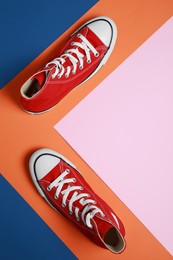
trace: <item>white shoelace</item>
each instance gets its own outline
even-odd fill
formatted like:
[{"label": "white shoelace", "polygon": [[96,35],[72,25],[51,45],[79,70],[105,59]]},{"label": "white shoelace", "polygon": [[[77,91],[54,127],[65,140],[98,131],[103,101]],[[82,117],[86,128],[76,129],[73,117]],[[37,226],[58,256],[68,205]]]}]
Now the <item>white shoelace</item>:
[{"label": "white shoelace", "polygon": [[92,228],[91,219],[98,213],[100,213],[104,217],[104,213],[97,207],[90,204],[96,204],[95,200],[89,199],[85,199],[91,196],[87,193],[79,193],[75,190],[83,190],[83,186],[72,186],[68,185],[66,189],[62,191],[63,186],[64,184],[68,184],[76,182],[76,178],[69,178],[63,179],[70,173],[70,169],[66,169],[63,173],[52,182],[47,188],[49,192],[53,187],[57,187],[56,192],[54,196],[55,199],[58,199],[60,193],[63,195],[62,200],[62,206],[66,208],[66,201],[68,196],[70,192],[74,191],[74,192],[68,203],[69,213],[72,214],[74,213],[77,221],[80,221],[79,213],[80,209],[76,206],[74,212],[73,211],[73,203],[78,200],[82,206],[85,206],[82,211],[81,214],[81,218],[84,224],[85,224],[90,228]]},{"label": "white shoelace", "polygon": [[[65,77],[68,78],[70,74],[71,70],[73,71],[72,72],[72,74],[75,74],[77,69],[77,64],[79,61],[79,68],[82,69],[83,69],[83,59],[85,55],[80,52],[78,48],[78,47],[85,51],[87,63],[91,63],[91,59],[90,52],[91,50],[97,58],[99,55],[99,53],[97,51],[89,41],[81,34],[76,34],[78,35],[76,36],[82,40],[81,44],[80,42],[71,42],[72,47],[73,46],[77,46],[77,48],[73,49],[69,49],[63,54],[59,57],[56,58],[52,61],[46,64],[46,67],[53,64],[55,65],[55,71],[52,75],[52,78],[55,78],[57,75],[60,79],[65,72]],[[65,62],[67,57],[68,57],[72,64],[73,68],[72,70],[71,66],[67,66],[66,70],[63,65]],[[73,55],[74,53],[77,57],[76,59]]]}]

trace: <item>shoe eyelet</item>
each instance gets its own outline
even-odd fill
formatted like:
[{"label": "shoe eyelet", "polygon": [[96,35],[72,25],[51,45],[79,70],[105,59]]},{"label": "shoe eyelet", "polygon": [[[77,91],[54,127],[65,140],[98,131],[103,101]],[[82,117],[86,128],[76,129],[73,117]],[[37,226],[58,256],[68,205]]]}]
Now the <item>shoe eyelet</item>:
[{"label": "shoe eyelet", "polygon": [[47,191],[50,191],[51,190],[49,186],[47,186]]},{"label": "shoe eyelet", "polygon": [[74,42],[71,42],[71,46],[74,46]]},{"label": "shoe eyelet", "polygon": [[65,77],[68,78],[70,76],[66,74],[65,73]]},{"label": "shoe eyelet", "polygon": [[54,199],[56,199],[57,201],[58,197],[57,195],[56,195],[54,195]]},{"label": "shoe eyelet", "polygon": [[70,173],[70,170],[68,169],[64,170],[68,173]]},{"label": "shoe eyelet", "polygon": [[72,74],[76,74],[76,70],[75,72],[73,69]]},{"label": "shoe eyelet", "polygon": [[88,61],[87,59],[87,63],[90,64],[91,62],[90,58]]},{"label": "shoe eyelet", "polygon": [[93,55],[96,57],[100,56],[99,55],[99,52],[98,51],[97,53]]},{"label": "shoe eyelet", "polygon": [[80,218],[78,217],[75,219],[78,221],[80,221]]},{"label": "shoe eyelet", "polygon": [[62,207],[66,207],[66,204],[62,203]]},{"label": "shoe eyelet", "polygon": [[73,178],[73,182],[76,182],[76,180],[77,179]]},{"label": "shoe eyelet", "polygon": [[80,32],[79,34],[78,32],[77,37],[80,38],[81,36]]},{"label": "shoe eyelet", "polygon": [[62,78],[61,77],[61,75],[58,75],[58,79]]},{"label": "shoe eyelet", "polygon": [[90,194],[87,194],[87,197],[90,197]]},{"label": "shoe eyelet", "polygon": [[81,186],[80,189],[81,190],[85,189]]},{"label": "shoe eyelet", "polygon": [[93,204],[97,204],[97,202],[95,201],[93,201]]},{"label": "shoe eyelet", "polygon": [[79,66],[79,69],[82,70],[83,68],[83,66]]},{"label": "shoe eyelet", "polygon": [[69,214],[72,215],[73,213],[73,211],[69,211]]}]

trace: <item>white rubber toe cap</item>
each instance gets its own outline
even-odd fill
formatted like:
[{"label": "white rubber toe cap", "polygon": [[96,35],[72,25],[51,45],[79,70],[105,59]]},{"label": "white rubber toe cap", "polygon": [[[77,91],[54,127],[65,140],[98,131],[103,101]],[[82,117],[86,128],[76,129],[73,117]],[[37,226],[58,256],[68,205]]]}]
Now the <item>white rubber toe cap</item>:
[{"label": "white rubber toe cap", "polygon": [[108,47],[109,47],[112,37],[113,32],[112,29],[111,24],[106,20],[96,20],[94,21],[87,26],[97,35],[97,37]]},{"label": "white rubber toe cap", "polygon": [[42,148],[33,153],[30,159],[29,164],[30,172],[32,179],[39,190],[39,188],[37,182],[49,173],[55,166],[59,164],[62,159],[64,161],[72,167],[76,169],[75,165],[72,164],[67,158],[60,154],[48,148]]},{"label": "white rubber toe cap", "polygon": [[52,150],[46,149],[42,149],[37,151],[32,155],[32,156],[30,160],[30,169],[33,173],[33,170],[35,175],[36,175],[37,180],[39,180],[46,176],[58,163],[59,165],[60,159],[55,156],[49,152]]}]

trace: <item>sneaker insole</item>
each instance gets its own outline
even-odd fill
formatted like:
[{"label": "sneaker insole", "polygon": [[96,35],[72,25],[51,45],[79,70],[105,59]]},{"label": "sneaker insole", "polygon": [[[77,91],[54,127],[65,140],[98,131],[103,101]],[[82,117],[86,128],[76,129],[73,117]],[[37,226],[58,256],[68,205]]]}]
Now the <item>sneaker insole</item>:
[{"label": "sneaker insole", "polygon": [[31,98],[32,97],[38,92],[40,91],[41,87],[37,79],[33,79],[30,86],[26,91],[25,94],[26,96]]}]

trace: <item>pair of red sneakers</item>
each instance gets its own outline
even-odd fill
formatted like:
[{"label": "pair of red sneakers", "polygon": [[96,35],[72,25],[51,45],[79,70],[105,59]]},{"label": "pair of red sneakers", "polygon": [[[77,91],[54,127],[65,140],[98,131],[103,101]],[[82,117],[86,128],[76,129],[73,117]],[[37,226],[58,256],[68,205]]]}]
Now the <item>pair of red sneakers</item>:
[{"label": "pair of red sneakers", "polygon": [[[115,253],[119,253],[123,251],[125,247],[125,231],[122,223],[112,210],[92,189],[83,178],[74,165],[61,155],[49,149],[44,148],[35,152],[31,157],[29,166],[32,179],[39,192],[52,207],[77,225],[77,227],[93,241],[102,247],[106,248]],[[22,87],[20,93],[20,103],[24,110],[30,113],[35,114],[43,113],[53,107],[73,89],[90,78],[105,64],[111,53],[116,42],[117,32],[116,26],[112,20],[106,17],[101,16],[91,20],[86,23],[75,32],[61,49],[57,51],[51,61],[50,61],[30,78],[25,83]]]}]

